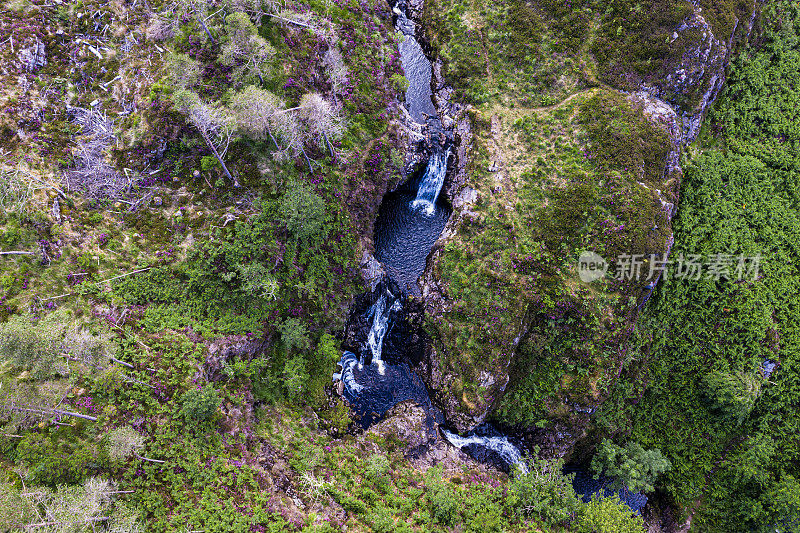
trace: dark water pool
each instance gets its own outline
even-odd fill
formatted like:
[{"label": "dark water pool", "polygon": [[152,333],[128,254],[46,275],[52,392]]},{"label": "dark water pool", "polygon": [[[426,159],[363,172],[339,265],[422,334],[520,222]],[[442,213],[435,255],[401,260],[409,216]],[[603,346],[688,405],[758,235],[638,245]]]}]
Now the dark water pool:
[{"label": "dark water pool", "polygon": [[440,202],[436,204],[432,212],[428,213],[425,208],[412,205],[417,195],[409,191],[396,191],[386,195],[381,205],[375,228],[375,257],[386,265],[389,276],[396,281],[402,290],[408,294],[419,295],[419,290],[416,281],[425,269],[427,256],[446,224],[451,212],[449,207]]}]

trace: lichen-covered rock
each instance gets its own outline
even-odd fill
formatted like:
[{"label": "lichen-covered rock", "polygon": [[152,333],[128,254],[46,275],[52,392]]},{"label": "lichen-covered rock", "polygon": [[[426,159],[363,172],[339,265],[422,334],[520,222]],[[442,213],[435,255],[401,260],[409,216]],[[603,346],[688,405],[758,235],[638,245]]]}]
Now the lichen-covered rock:
[{"label": "lichen-covered rock", "polygon": [[426,410],[412,401],[406,401],[398,404],[389,410],[382,421],[370,427],[369,433],[389,439],[401,444],[408,454],[417,454],[429,444],[435,442],[438,434],[436,425],[429,427],[427,423],[428,415]]},{"label": "lichen-covered rock", "polygon": [[208,347],[208,352],[203,365],[203,370],[207,379],[211,381],[216,381],[224,378],[224,370],[229,362],[236,358],[247,361],[251,360],[270,346],[269,340],[257,339],[242,335],[237,335],[233,336],[221,337],[211,342]]},{"label": "lichen-covered rock", "polygon": [[23,66],[24,70],[28,72],[34,72],[47,64],[46,52],[44,43],[37,39],[31,46],[21,49],[18,56]]},{"label": "lichen-covered rock", "polygon": [[737,29],[741,26],[745,27],[749,36],[757,12],[755,6],[750,7],[747,21],[742,21],[733,13],[733,30],[722,24],[716,29],[707,21],[699,4],[693,4],[691,14],[686,17],[670,36],[670,45],[680,50],[679,59],[669,67],[663,76],[643,85],[644,89],[659,97],[669,101],[681,110],[683,141],[692,142],[699,132],[703,117],[721,89],[725,78],[725,72],[732,50]]}]

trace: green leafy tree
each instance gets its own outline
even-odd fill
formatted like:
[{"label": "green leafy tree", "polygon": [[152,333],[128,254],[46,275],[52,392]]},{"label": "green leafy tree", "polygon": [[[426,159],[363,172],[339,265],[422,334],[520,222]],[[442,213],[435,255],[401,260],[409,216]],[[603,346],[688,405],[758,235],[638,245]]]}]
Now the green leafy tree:
[{"label": "green leafy tree", "polygon": [[591,469],[595,474],[595,479],[599,478],[601,474],[614,478],[616,487],[626,486],[629,490],[634,491],[653,492],[656,478],[662,473],[667,471],[671,468],[671,464],[658,449],[646,450],[637,443],[631,442],[624,448],[615,444],[608,439],[604,439],[598,448],[596,455],[591,459]]},{"label": "green leafy tree", "polygon": [[704,377],[704,384],[707,390],[707,394],[712,403],[712,409],[724,419],[732,421],[738,426],[750,414],[756,401],[760,395],[762,379],[753,373],[737,372],[732,373],[715,371],[708,374]]},{"label": "green leafy tree", "polygon": [[581,503],[572,486],[572,475],[566,475],[562,474],[563,459],[547,460],[538,458],[534,456],[526,460],[527,472],[520,468],[516,468],[509,486],[506,504],[510,512],[521,518],[534,518],[549,528],[573,518],[578,510]]}]

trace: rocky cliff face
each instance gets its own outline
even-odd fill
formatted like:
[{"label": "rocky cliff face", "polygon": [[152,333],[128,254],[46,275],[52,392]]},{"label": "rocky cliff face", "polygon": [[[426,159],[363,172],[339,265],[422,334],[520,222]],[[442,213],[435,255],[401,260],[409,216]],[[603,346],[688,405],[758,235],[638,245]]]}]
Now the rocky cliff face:
[{"label": "rocky cliff face", "polygon": [[[595,251],[610,261],[626,254],[666,261],[672,244],[671,220],[676,211],[681,177],[680,150],[697,136],[703,117],[724,83],[725,69],[735,43],[749,37],[757,6],[714,13],[714,24],[706,20],[702,5],[685,2],[659,30],[669,43],[649,73],[639,66],[603,57],[590,37],[578,53],[552,53],[548,73],[553,82],[537,106],[530,105],[530,95],[518,90],[530,73],[516,53],[492,42],[492,29],[503,16],[513,34],[517,16],[543,21],[548,37],[558,43],[559,21],[568,16],[528,4],[462,18],[456,26],[447,15],[456,3],[433,0],[420,11],[430,45],[439,57],[433,83],[436,94],[473,102],[466,106],[442,105],[442,112],[456,123],[458,156],[445,191],[455,211],[430,257],[420,285],[433,346],[421,368],[428,385],[450,422],[462,432],[490,418],[517,429],[554,454],[565,455],[586,432],[591,415],[625,365],[633,358],[626,346],[640,308],[652,292],[660,273],[645,259],[638,279],[625,279],[624,266],[611,264],[609,277],[589,284],[581,279],[576,259],[580,251]],[[470,52],[486,59],[475,66],[484,75],[483,85],[466,87],[453,76]],[[613,15],[591,14],[597,27],[616,25]],[[461,33],[474,36],[477,51],[472,51],[458,40]],[[504,60],[518,77],[510,82],[501,76]],[[534,45],[524,58],[529,61],[538,53]],[[458,86],[455,96],[445,81]]]}]

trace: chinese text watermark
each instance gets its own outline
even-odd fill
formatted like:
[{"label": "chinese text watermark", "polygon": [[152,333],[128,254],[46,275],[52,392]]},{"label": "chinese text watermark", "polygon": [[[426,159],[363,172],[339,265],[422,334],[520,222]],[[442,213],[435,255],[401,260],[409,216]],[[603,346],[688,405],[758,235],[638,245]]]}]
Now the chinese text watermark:
[{"label": "chinese text watermark", "polygon": [[679,279],[697,280],[706,279],[721,280],[757,280],[759,275],[761,260],[760,255],[751,256],[719,253],[706,256],[695,254],[684,255],[683,253],[672,255],[665,259],[659,254],[620,254],[615,261],[607,261],[597,253],[588,251],[581,253],[578,259],[578,271],[580,279],[585,282],[591,282],[606,277],[617,280],[656,280],[661,277]]}]

